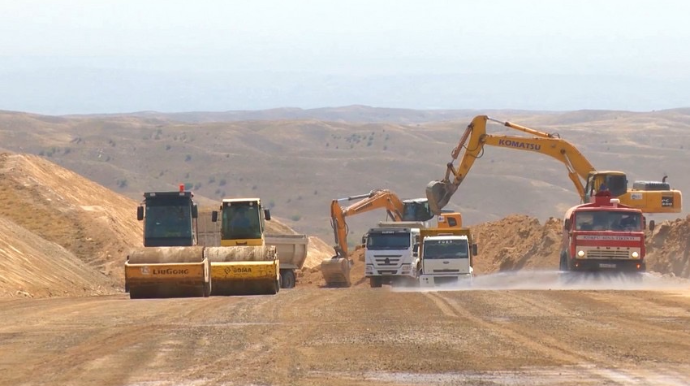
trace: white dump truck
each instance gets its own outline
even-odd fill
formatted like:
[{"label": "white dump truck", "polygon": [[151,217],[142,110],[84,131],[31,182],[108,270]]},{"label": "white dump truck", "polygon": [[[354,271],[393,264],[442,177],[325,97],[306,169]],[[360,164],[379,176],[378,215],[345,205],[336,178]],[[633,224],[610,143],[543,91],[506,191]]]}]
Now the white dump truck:
[{"label": "white dump truck", "polygon": [[[293,288],[295,285],[295,271],[301,269],[307,257],[308,245],[309,241],[307,235],[301,234],[264,234],[265,244],[275,246],[277,255],[279,261],[280,281],[281,288]],[[204,246],[220,246],[220,230],[218,222],[212,222],[211,211],[199,211],[198,218],[198,244]]]},{"label": "white dump truck", "polygon": [[419,252],[421,260],[418,274],[420,286],[431,287],[446,283],[456,283],[464,279],[472,280],[473,272],[473,259],[478,253],[477,244],[473,243],[469,228],[434,228],[430,229],[421,229],[420,234]]},{"label": "white dump truck", "polygon": [[384,284],[391,284],[417,281],[419,258],[415,245],[419,245],[420,229],[426,227],[425,222],[414,222],[403,221],[399,222],[380,222],[378,227],[369,229],[366,235],[365,254],[365,276],[369,278],[371,288],[380,287]]}]

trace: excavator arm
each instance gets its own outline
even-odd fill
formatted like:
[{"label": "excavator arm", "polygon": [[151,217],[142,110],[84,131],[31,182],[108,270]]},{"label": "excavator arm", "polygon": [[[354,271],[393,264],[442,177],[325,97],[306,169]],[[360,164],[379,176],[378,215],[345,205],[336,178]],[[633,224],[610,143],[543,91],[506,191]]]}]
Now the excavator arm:
[{"label": "excavator arm", "polygon": [[[681,193],[668,187],[654,190],[627,190],[627,181],[625,173],[616,171],[597,171],[593,166],[573,145],[554,134],[542,132],[512,123],[500,121],[484,116],[476,116],[468,126],[461,137],[459,143],[451,152],[452,159],[447,165],[447,169],[443,180],[430,182],[427,186],[426,193],[431,211],[435,214],[440,214],[471,169],[476,159],[482,156],[485,145],[528,151],[544,154],[557,160],[565,165],[568,175],[583,203],[588,202],[593,191],[598,190],[605,184],[614,197],[618,197],[622,204],[640,209],[646,213],[677,213],[681,211]],[[496,122],[506,127],[532,135],[534,137],[522,137],[486,134],[486,126],[488,121]],[[457,169],[453,163],[462,155]],[[649,185],[661,186],[656,182]]]},{"label": "excavator arm", "polygon": [[[393,193],[388,190],[374,190],[369,193],[333,200],[331,204],[331,220],[335,238],[335,245],[336,257],[348,258],[348,252],[347,239],[348,229],[346,221],[346,217],[355,215],[381,208],[385,208],[389,217],[396,221],[402,221],[404,205],[402,201]],[[340,205],[340,201],[351,201],[361,198],[361,200],[345,208]]]},{"label": "excavator arm", "polygon": [[[562,139],[556,134],[546,133],[508,122],[504,122],[492,119],[487,116],[477,116],[467,127],[458,144],[451,153],[452,160],[448,163],[444,180],[430,182],[427,188],[427,195],[432,213],[440,214],[442,208],[446,206],[455,192],[469,172],[475,161],[483,155],[484,146],[487,145],[519,150],[530,151],[547,155],[563,163],[567,170],[568,175],[580,196],[584,201],[585,193],[585,184],[588,176],[594,169],[590,162],[570,143]],[[502,135],[492,135],[486,133],[486,125],[489,120],[499,123],[504,126],[533,135],[534,137],[522,137]],[[453,163],[463,154],[457,168]]]}]

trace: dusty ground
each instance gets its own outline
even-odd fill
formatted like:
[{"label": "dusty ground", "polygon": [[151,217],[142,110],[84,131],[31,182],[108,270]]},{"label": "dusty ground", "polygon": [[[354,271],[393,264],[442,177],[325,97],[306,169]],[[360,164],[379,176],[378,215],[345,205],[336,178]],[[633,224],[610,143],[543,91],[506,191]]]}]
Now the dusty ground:
[{"label": "dusty ground", "polygon": [[417,385],[446,384],[490,385],[495,384],[525,385],[544,384],[581,385],[672,385],[690,384],[690,291],[469,291],[416,293],[367,288],[337,289],[298,288],[280,292],[277,296],[147,300],[137,301],[118,295],[99,297],[0,301],[0,385],[353,385],[376,384]]}]

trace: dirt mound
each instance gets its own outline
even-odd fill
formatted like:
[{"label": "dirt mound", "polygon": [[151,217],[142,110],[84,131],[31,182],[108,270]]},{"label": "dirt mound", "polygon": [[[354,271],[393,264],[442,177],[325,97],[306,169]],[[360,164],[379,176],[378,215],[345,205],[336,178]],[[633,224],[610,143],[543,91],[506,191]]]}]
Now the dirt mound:
[{"label": "dirt mound", "polygon": [[[137,203],[81,176],[37,156],[5,153],[0,155],[0,216],[14,223],[41,238],[59,245],[74,255],[94,272],[104,274],[113,278],[120,283],[124,282],[122,265],[128,251],[133,247],[141,245],[142,227],[135,217]],[[42,251],[45,244],[35,243],[33,253],[27,258],[34,259],[53,258],[55,247],[51,245]],[[2,234],[0,240],[11,245],[19,243],[14,237]],[[36,263],[37,269],[50,267]],[[93,276],[85,275],[84,279],[92,280]],[[73,286],[79,287],[78,281],[74,281]],[[53,282],[45,282],[46,287]]]},{"label": "dirt mound", "polygon": [[658,225],[651,236],[648,236],[646,245],[648,270],[658,272],[664,274],[671,274],[682,277],[690,278],[690,215],[684,219],[678,219],[671,221],[666,221]]},{"label": "dirt mound", "polygon": [[45,240],[7,219],[0,218],[0,266],[0,297],[31,297],[76,296],[110,293],[115,292],[116,283],[85,264],[70,252],[56,244]]},{"label": "dirt mound", "polygon": [[559,219],[551,218],[543,225],[535,218],[525,215],[512,215],[497,221],[489,222],[470,227],[475,240],[478,245],[479,253],[475,261],[474,267],[476,274],[485,274],[500,271],[507,271],[525,269],[557,269],[559,264],[560,232],[562,223]]}]

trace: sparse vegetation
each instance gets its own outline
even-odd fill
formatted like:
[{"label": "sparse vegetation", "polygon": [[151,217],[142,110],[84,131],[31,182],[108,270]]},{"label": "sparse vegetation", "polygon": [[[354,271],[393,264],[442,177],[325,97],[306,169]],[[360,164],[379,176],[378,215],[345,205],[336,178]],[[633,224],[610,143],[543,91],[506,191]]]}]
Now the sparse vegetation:
[{"label": "sparse vegetation", "polygon": [[302,217],[301,215],[295,214],[290,216],[290,220],[294,221],[295,222],[300,221]]},{"label": "sparse vegetation", "polygon": [[125,177],[124,179],[120,179],[116,180],[116,184],[118,188],[123,189],[128,187],[128,181]]}]

